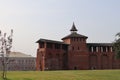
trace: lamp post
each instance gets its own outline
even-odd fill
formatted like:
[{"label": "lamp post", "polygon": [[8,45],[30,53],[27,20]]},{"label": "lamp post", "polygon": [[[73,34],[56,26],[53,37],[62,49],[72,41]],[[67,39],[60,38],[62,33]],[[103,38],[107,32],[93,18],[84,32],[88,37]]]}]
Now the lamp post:
[{"label": "lamp post", "polygon": [[0,29],[0,54],[2,58],[2,62],[1,60],[2,66],[2,71],[3,69],[2,76],[3,80],[6,80],[7,78],[6,73],[7,75],[7,65],[10,61],[9,62],[9,57],[10,51],[12,47],[12,42],[13,30],[11,30],[11,34],[7,37],[6,35],[8,34],[4,33],[3,35]]}]

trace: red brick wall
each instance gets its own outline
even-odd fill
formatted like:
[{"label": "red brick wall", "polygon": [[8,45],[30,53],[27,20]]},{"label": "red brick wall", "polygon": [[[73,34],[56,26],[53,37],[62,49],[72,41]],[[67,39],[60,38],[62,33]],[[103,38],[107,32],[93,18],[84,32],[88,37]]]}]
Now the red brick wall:
[{"label": "red brick wall", "polygon": [[[89,65],[88,60],[88,54],[86,42],[86,39],[84,38],[80,39],[82,38],[71,38],[63,41],[65,41],[65,43],[69,43],[70,45],[69,44],[68,58],[68,69],[88,69],[88,63]],[[85,40],[82,40],[83,39]],[[66,42],[67,41],[69,42]]]},{"label": "red brick wall", "polygon": [[99,52],[89,52],[89,69],[94,69],[92,68],[97,69],[115,69],[119,68],[120,70],[120,61],[115,59],[115,54],[114,56],[115,53],[110,51],[106,52],[100,52],[100,47],[98,51]]},{"label": "red brick wall", "polygon": [[59,46],[61,46],[60,49],[55,49],[55,44],[53,44],[53,48],[51,49],[52,48],[47,48],[46,45],[46,43],[44,43],[45,47],[43,48],[38,47],[40,48],[37,50],[36,68],[38,70],[58,70],[67,69],[67,61],[66,63],[67,59],[66,61],[67,57],[66,59],[67,53],[67,51],[62,49],[62,44]]},{"label": "red brick wall", "polygon": [[[73,39],[75,38],[70,38],[68,39],[64,39],[63,41],[68,44],[69,44],[68,49],[68,51],[62,49],[62,47],[59,49],[54,49],[56,48],[51,49],[46,47],[46,43],[44,43],[44,48],[42,48],[38,47],[37,53],[36,64],[36,69],[38,70],[42,70],[46,69],[51,70],[56,70],[71,69],[69,70],[76,69],[120,69],[120,59],[116,59],[115,57],[115,53],[110,51],[110,49],[106,52],[102,52],[100,51],[100,47],[98,47],[98,51],[96,52],[92,52],[88,51],[88,48],[86,43],[86,39],[83,40],[79,38],[77,39],[78,38]],[[54,44],[53,46],[55,46]],[[40,47],[40,44],[39,45]]]}]

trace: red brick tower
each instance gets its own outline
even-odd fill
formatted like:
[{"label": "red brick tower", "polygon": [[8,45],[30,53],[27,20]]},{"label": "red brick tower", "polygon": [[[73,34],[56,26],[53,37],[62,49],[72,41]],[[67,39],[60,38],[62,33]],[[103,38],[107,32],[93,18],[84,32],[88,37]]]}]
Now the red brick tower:
[{"label": "red brick tower", "polygon": [[68,55],[68,68],[71,69],[88,69],[89,68],[88,57],[88,51],[87,47],[86,40],[88,37],[85,36],[77,33],[77,30],[74,24],[73,22],[73,25],[71,29],[70,28],[71,34],[61,39],[66,43],[69,44]]},{"label": "red brick tower", "polygon": [[49,70],[60,70],[67,69],[67,60],[68,60],[67,58],[68,44],[63,43],[63,42],[51,40],[45,39],[40,39],[37,41],[38,45],[37,53],[36,64],[36,70],[42,70],[40,71]]},{"label": "red brick tower", "polygon": [[39,70],[44,71],[45,67],[45,51],[46,51],[44,47],[45,47],[45,44],[40,42],[39,45],[38,50],[37,48],[37,52],[36,65],[36,70]]}]

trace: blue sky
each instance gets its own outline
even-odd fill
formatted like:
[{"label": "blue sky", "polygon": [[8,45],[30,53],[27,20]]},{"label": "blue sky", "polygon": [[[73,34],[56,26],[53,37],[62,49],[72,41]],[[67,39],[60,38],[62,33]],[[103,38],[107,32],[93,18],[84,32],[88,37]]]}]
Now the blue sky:
[{"label": "blue sky", "polygon": [[36,56],[37,44],[35,43],[38,39],[43,38],[55,40],[59,40],[70,33],[70,29],[73,23],[74,22],[78,30],[78,33],[88,36],[88,38],[87,42],[95,43],[104,42],[102,43],[107,42],[107,43],[115,41],[114,40],[116,32],[120,32],[120,0],[0,0],[0,30],[9,34],[11,28],[12,29],[14,30],[14,35],[13,39],[14,39],[12,50],[13,51],[17,51]]}]

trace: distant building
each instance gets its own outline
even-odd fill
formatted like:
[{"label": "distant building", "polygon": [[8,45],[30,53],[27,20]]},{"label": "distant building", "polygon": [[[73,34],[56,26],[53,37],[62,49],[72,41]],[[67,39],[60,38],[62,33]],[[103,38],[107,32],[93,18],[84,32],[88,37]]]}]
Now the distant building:
[{"label": "distant building", "polygon": [[112,43],[86,43],[86,41],[88,37],[77,33],[77,30],[73,22],[73,25],[71,29],[70,28],[71,34],[67,35],[66,37],[62,38],[63,42],[51,40],[45,39],[41,39],[37,41],[38,45],[37,54],[36,65],[36,69],[39,70],[46,70],[44,69],[51,70],[61,70],[66,69],[70,70],[79,69],[77,70],[84,69],[120,69],[120,59],[116,59],[115,56],[115,52],[114,54]]},{"label": "distant building", "polygon": [[[24,54],[19,52],[11,52],[9,56],[9,62],[7,66],[7,69],[10,71],[28,71],[35,70],[36,62],[36,58],[29,55]],[[0,61],[0,71],[1,69],[2,71],[2,64]],[[0,60],[1,62],[2,61],[2,57],[0,57]]]}]

